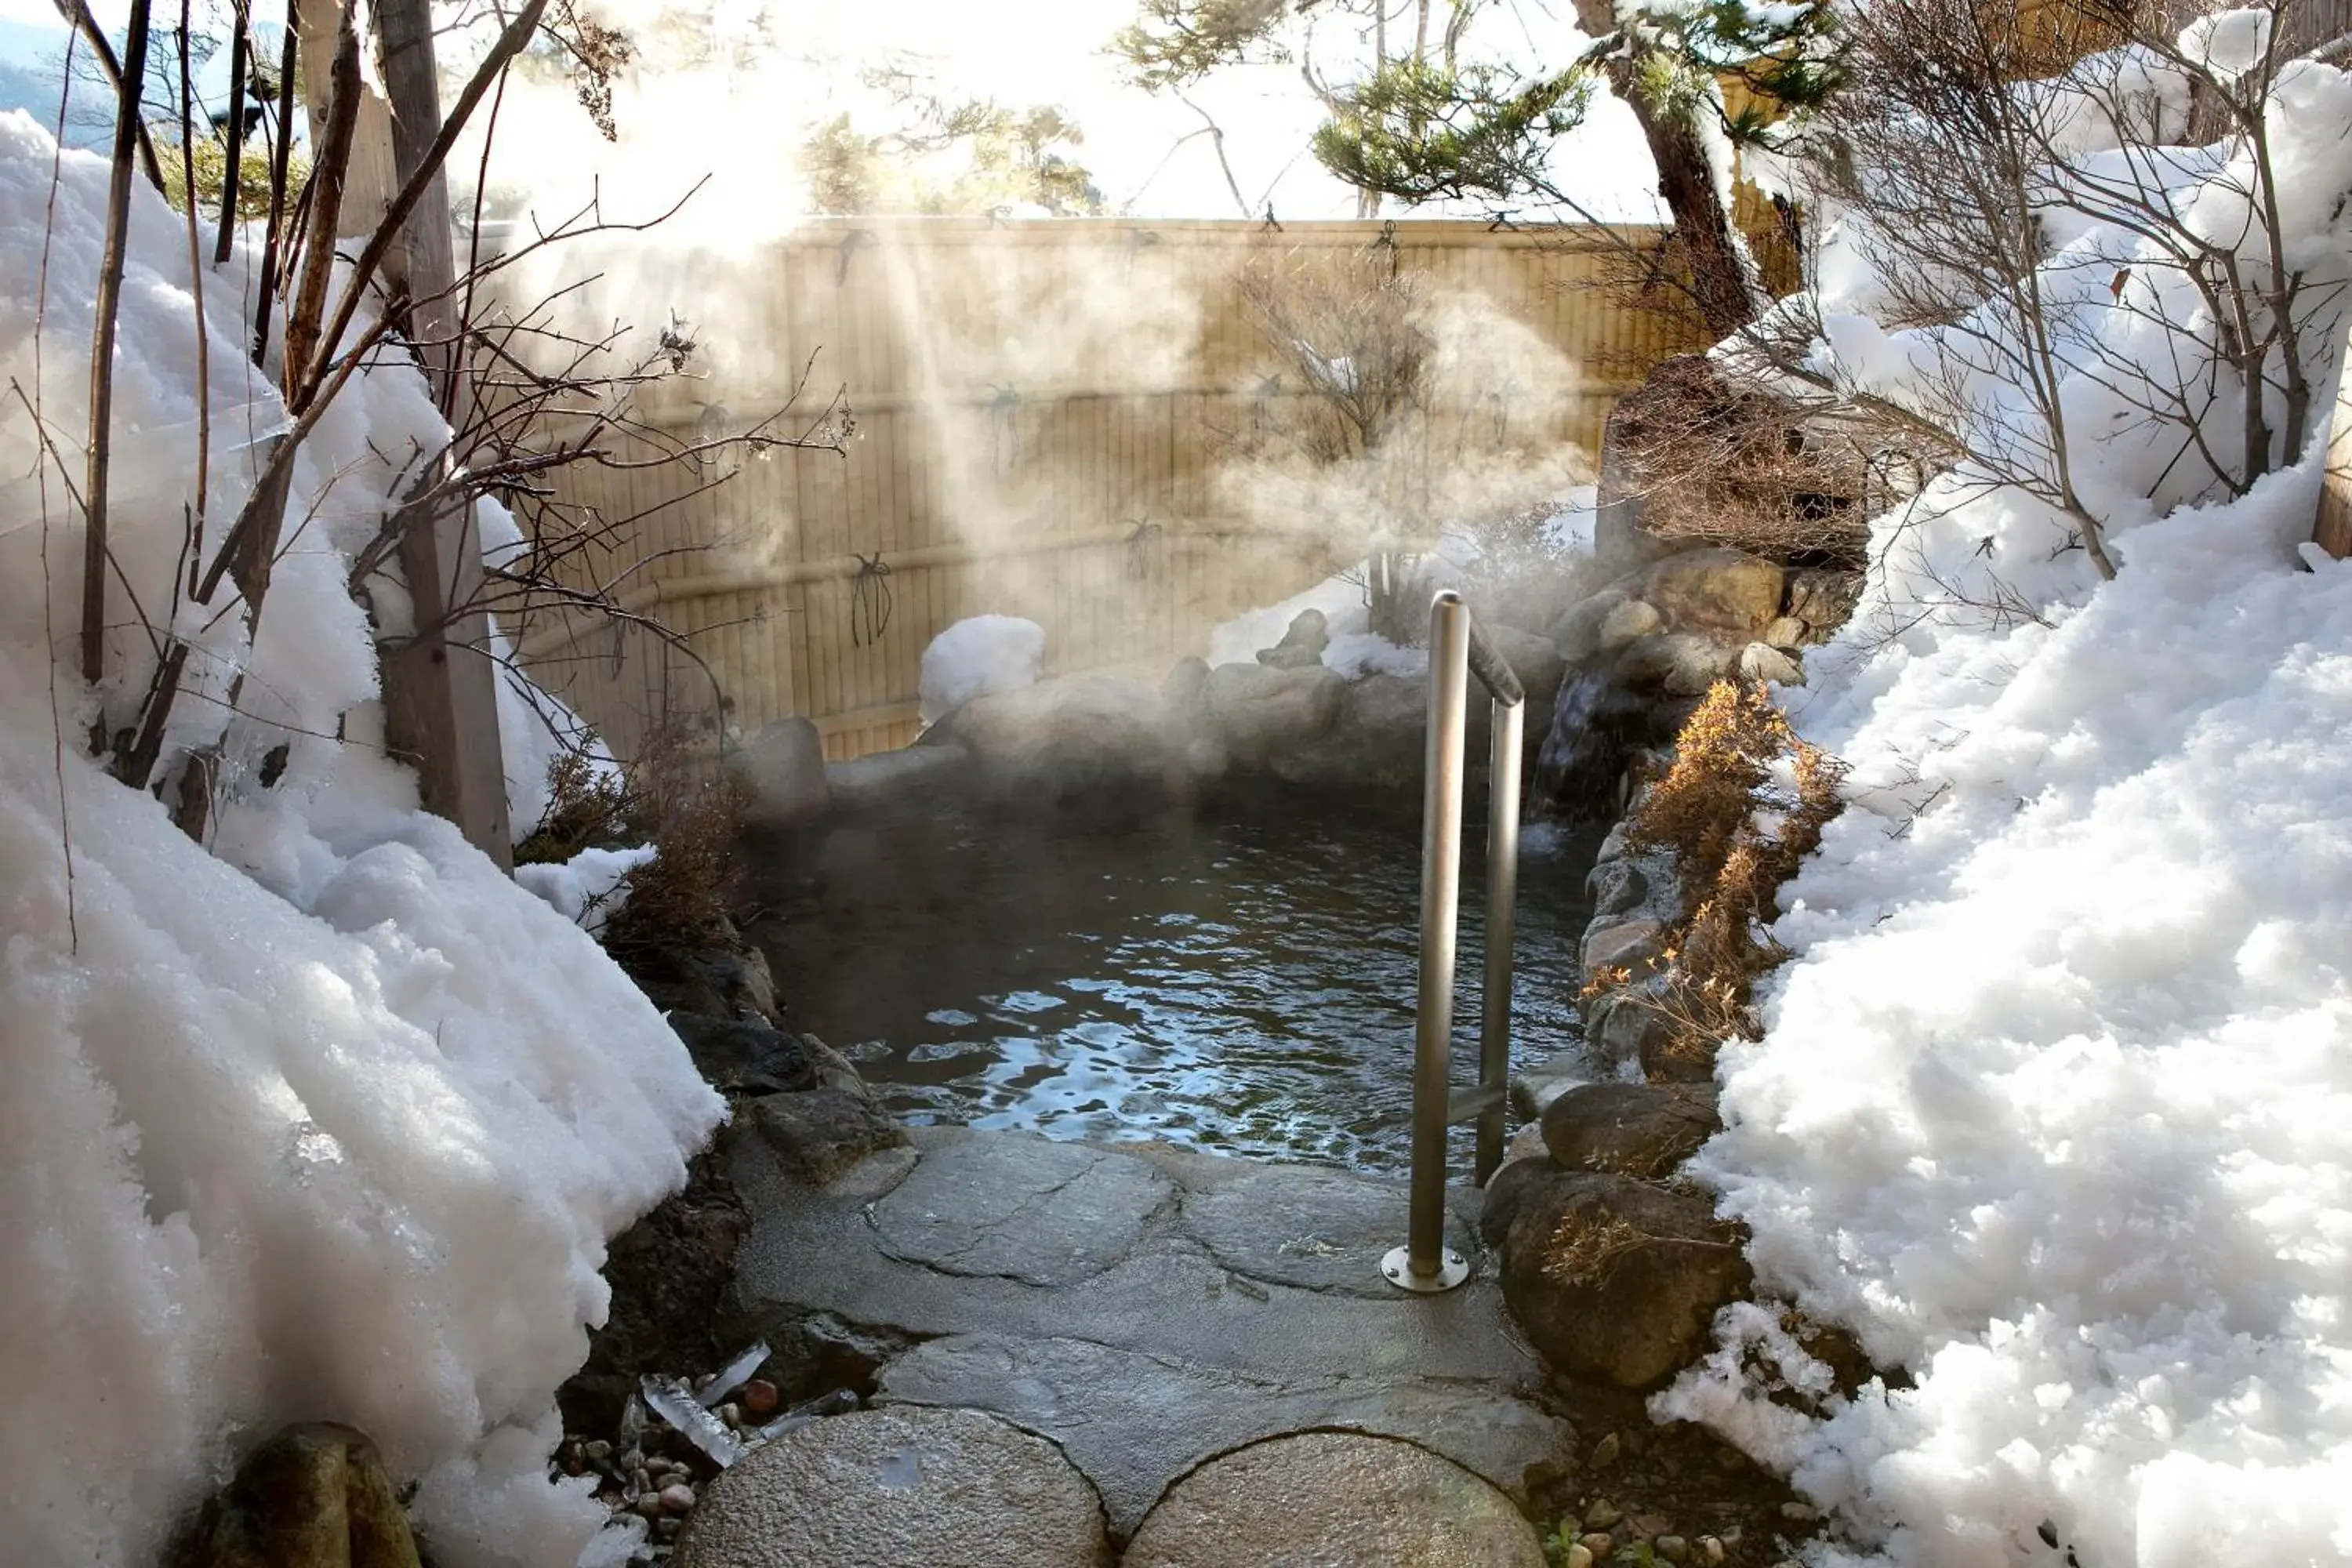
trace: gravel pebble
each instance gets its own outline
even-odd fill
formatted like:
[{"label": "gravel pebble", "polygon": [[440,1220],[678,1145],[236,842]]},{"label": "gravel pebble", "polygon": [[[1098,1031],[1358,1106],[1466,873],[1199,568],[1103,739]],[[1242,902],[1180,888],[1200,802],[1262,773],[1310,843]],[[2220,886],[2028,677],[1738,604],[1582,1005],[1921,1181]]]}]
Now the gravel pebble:
[{"label": "gravel pebble", "polygon": [[1812,1522],[1821,1518],[1818,1510],[1802,1502],[1793,1501],[1781,1504],[1780,1511],[1782,1517],[1795,1522]]},{"label": "gravel pebble", "polygon": [[1727,1560],[1727,1554],[1724,1542],[1717,1537],[1712,1535],[1701,1537],[1698,1544],[1700,1556],[1704,1562],[1709,1564],[1723,1564]]},{"label": "gravel pebble", "polygon": [[1685,1537],[1675,1534],[1663,1534],[1654,1538],[1652,1544],[1656,1554],[1673,1563],[1682,1563],[1688,1559],[1690,1549]]},{"label": "gravel pebble", "polygon": [[1596,1468],[1604,1468],[1615,1463],[1621,1456],[1622,1445],[1618,1434],[1612,1431],[1607,1434],[1595,1445],[1591,1457],[1591,1464]]},{"label": "gravel pebble", "polygon": [[636,1513],[649,1520],[657,1518],[662,1510],[659,1494],[648,1491],[638,1496],[632,1506]]},{"label": "gravel pebble", "polygon": [[763,1420],[775,1413],[782,1404],[780,1391],[773,1383],[761,1379],[754,1379],[743,1386],[739,1394],[743,1414],[756,1420]]},{"label": "gravel pebble", "polygon": [[1614,1548],[1614,1538],[1606,1531],[1586,1533],[1579,1539],[1578,1544],[1582,1546],[1596,1560],[1605,1559]]},{"label": "gravel pebble", "polygon": [[1563,1559],[1564,1568],[1591,1568],[1595,1561],[1592,1552],[1580,1542],[1571,1544],[1568,1547]]},{"label": "gravel pebble", "polygon": [[674,1483],[664,1488],[656,1495],[662,1510],[675,1514],[683,1514],[694,1507],[697,1500],[695,1491],[691,1487],[683,1483]]},{"label": "gravel pebble", "polygon": [[1583,1517],[1583,1522],[1591,1529],[1605,1530],[1618,1522],[1623,1517],[1622,1510],[1606,1498],[1594,1500],[1588,1508]]}]

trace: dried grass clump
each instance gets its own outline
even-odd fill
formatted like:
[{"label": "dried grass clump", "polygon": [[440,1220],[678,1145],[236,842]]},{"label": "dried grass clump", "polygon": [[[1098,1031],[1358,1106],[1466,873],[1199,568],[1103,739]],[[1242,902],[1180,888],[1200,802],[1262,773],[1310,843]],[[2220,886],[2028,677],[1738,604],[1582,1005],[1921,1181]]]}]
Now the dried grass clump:
[{"label": "dried grass clump", "polygon": [[1630,970],[1622,966],[1600,966],[1589,973],[1580,992],[1580,999],[1589,1002],[1633,984],[1633,977]]},{"label": "dried grass clump", "polygon": [[746,799],[741,786],[712,763],[707,744],[677,732],[658,732],[648,739],[636,760],[622,772],[598,767],[581,752],[561,754],[550,767],[551,805],[541,827],[516,848],[517,864],[565,861],[588,847],[618,848],[652,843],[656,857],[629,873],[623,885],[626,897],[598,933],[604,947],[625,963],[659,952],[727,942],[732,936],[733,864]]},{"label": "dried grass clump", "polygon": [[1805,410],[1781,399],[1735,385],[1705,356],[1686,356],[1662,362],[1640,387],[1622,400],[1611,423],[1611,447],[1642,498],[1641,528],[1656,538],[1732,547],[1789,564],[1854,568],[1864,565],[1867,541],[1861,500],[1865,493],[1864,465],[1838,437],[1813,427]]},{"label": "dried grass clump", "polygon": [[1667,848],[1674,850],[1685,888],[1710,888],[1723,869],[1737,837],[1747,827],[1775,763],[1797,744],[1781,711],[1772,704],[1760,685],[1722,680],[1712,686],[1676,739],[1674,763],[1628,823],[1627,840],[1635,849]]},{"label": "dried grass clump", "polygon": [[1604,1284],[1619,1260],[1649,1239],[1637,1227],[1621,1217],[1612,1216],[1597,1220],[1572,1207],[1560,1216],[1545,1256],[1544,1273],[1565,1287]]},{"label": "dried grass clump", "polygon": [[630,820],[638,808],[621,773],[596,766],[584,752],[561,752],[549,767],[550,804],[540,827],[513,848],[517,865],[565,862],[585,848],[643,841],[630,837]]},{"label": "dried grass clump", "polygon": [[605,948],[625,964],[633,956],[681,948],[731,944],[736,936],[730,912],[733,900],[735,854],[748,797],[743,787],[723,770],[696,765],[694,758],[674,754],[655,760],[648,773],[648,840],[656,847],[655,858],[628,874],[626,901],[608,921],[601,936]]},{"label": "dried grass clump", "polygon": [[[1703,1068],[1722,1039],[1759,1033],[1751,1005],[1754,983],[1789,955],[1766,929],[1778,916],[1777,891],[1819,846],[1825,826],[1842,808],[1843,764],[1793,734],[1761,687],[1725,681],[1712,688],[1680,735],[1674,764],[1628,824],[1628,840],[1638,848],[1671,848],[1677,858],[1685,897],[1685,918],[1670,932],[1668,950],[1675,982],[1656,1005],[1675,1026],[1662,1054],[1669,1064]],[[1786,761],[1794,787],[1773,787],[1777,764]]]}]

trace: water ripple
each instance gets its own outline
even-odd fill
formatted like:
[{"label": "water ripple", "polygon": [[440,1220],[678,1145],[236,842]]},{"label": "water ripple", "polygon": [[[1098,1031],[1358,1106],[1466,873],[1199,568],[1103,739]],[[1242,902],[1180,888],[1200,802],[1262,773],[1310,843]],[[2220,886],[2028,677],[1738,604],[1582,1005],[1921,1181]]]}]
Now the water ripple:
[{"label": "water ripple", "polygon": [[[756,931],[802,1028],[846,1046],[891,1106],[908,1118],[1032,1130],[1064,1138],[1157,1137],[1185,1145],[1391,1172],[1405,1167],[1418,939],[1418,827],[1412,821],[1336,814],[1169,818],[1116,831],[1029,820],[920,819],[835,831],[808,881]],[[1590,851],[1544,843],[1524,857],[1517,922],[1514,1058],[1538,1060],[1576,1041],[1574,946],[1588,913],[1581,886]],[[1471,1078],[1479,1004],[1483,826],[1468,827],[1456,1007],[1456,1080]]]}]

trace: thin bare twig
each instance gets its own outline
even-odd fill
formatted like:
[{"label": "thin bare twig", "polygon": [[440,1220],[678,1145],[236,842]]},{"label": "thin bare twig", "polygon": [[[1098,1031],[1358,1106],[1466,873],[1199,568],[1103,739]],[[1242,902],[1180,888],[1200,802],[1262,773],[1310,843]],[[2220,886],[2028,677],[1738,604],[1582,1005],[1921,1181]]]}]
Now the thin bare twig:
[{"label": "thin bare twig", "polygon": [[[49,267],[56,231],[57,203],[62,179],[66,116],[71,91],[74,37],[69,36],[65,58],[65,85],[61,92],[47,200],[42,247],[37,276],[32,345],[35,393],[29,408],[36,431],[47,431],[41,410],[43,344]],[[45,671],[52,728],[52,765],[58,798],[59,824],[65,872],[69,952],[79,953],[77,900],[71,822],[65,775],[63,720],[55,669]],[[37,467],[41,521],[40,559],[43,581],[44,649],[47,658],[55,659],[54,579],[49,556],[50,520],[47,463]]]}]

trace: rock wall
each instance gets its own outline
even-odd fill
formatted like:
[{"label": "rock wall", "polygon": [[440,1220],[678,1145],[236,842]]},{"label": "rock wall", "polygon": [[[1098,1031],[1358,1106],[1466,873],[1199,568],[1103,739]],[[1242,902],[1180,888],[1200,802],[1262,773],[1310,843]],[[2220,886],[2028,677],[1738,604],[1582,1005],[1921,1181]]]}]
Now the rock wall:
[{"label": "rock wall", "polygon": [[[1718,1128],[1709,1054],[1673,1049],[1684,1029],[1672,1016],[1674,931],[1687,915],[1685,889],[1673,851],[1633,844],[1625,815],[1671,762],[1671,739],[1712,682],[1728,676],[1784,685],[1802,683],[1801,647],[1826,639],[1850,612],[1859,585],[1851,574],[1794,571],[1714,548],[1664,558],[1570,607],[1555,637],[1572,663],[1538,779],[1560,816],[1616,818],[1587,878],[1593,908],[1579,954],[1590,987],[1583,1009],[1585,1047],[1519,1076],[1513,1087],[1519,1110],[1540,1126],[1488,1184],[1481,1230],[1502,1253],[1505,1297],[1540,1352],[1567,1376],[1632,1389],[1655,1387],[1705,1351],[1714,1312],[1748,1289],[1744,1231],[1716,1219],[1710,1195],[1676,1177],[1681,1163]],[[1609,1068],[1617,1081],[1582,1081],[1594,1061]]]},{"label": "rock wall", "polygon": [[1629,573],[1567,607],[1549,632],[1568,668],[1535,776],[1538,808],[1568,823],[1596,824],[1616,818],[1626,802],[1626,771],[1644,750],[1667,745],[1713,682],[1733,677],[1780,685],[1802,684],[1801,648],[1825,640],[1850,612],[1860,587],[1858,574],[1787,568],[1725,547],[1673,554]]}]

